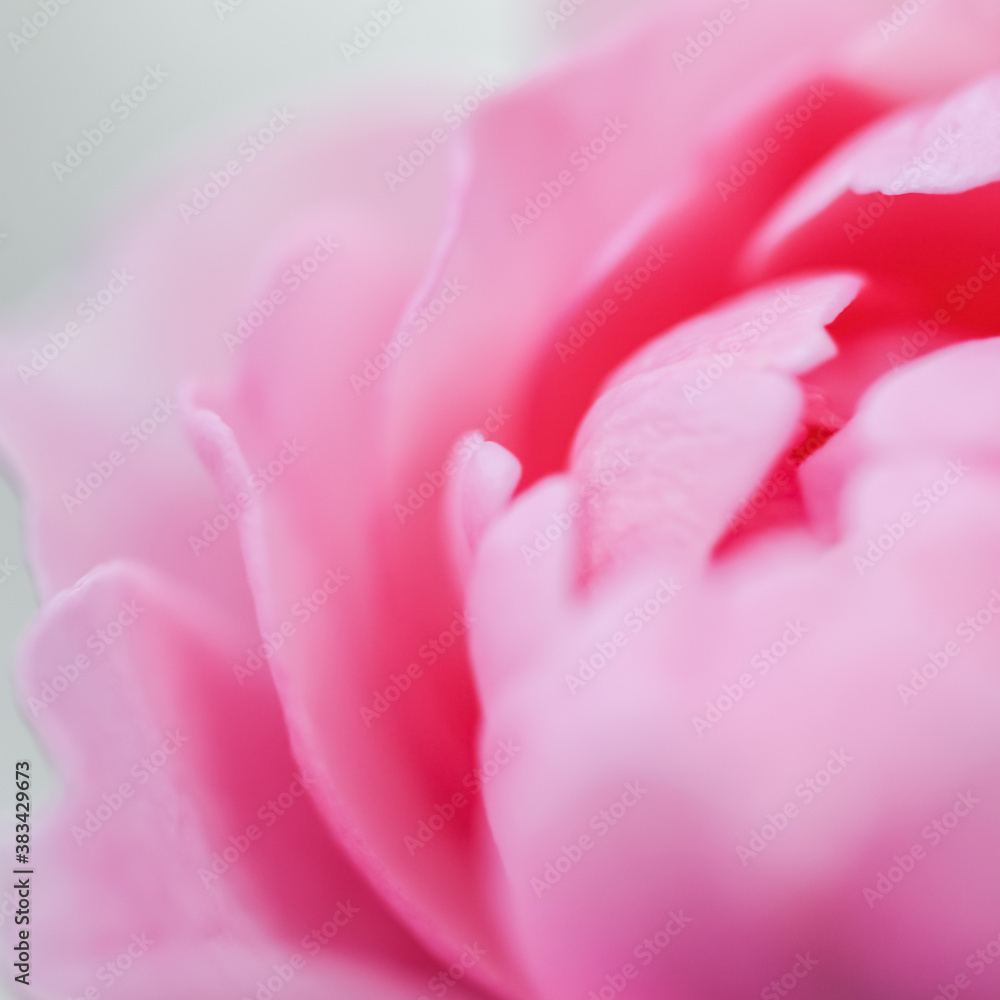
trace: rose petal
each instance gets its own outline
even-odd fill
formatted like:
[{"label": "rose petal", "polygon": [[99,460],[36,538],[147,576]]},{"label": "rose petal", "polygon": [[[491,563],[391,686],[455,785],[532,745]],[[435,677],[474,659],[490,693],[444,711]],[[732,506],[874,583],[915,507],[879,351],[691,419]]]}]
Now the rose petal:
[{"label": "rose petal", "polygon": [[[472,646],[484,702],[483,758],[504,740],[520,749],[485,789],[487,811],[505,864],[496,905],[509,907],[540,989],[553,997],[581,996],[623,979],[636,997],[753,995],[788,972],[798,952],[819,960],[797,988],[806,996],[879,991],[915,996],[953,979],[962,958],[993,937],[1000,864],[992,839],[1000,813],[997,782],[1000,630],[1000,535],[995,514],[1000,488],[994,464],[976,465],[924,512],[912,498],[948,468],[933,443],[926,455],[909,438],[848,472],[846,535],[823,550],[786,531],[733,554],[681,585],[667,575],[619,576],[592,596],[549,574],[550,593],[513,585],[523,568],[495,560],[489,542],[534,511],[536,528],[545,525],[535,490],[518,499],[487,533],[469,586],[475,600]],[[917,521],[888,543],[873,567],[857,567],[873,537],[909,510]],[[493,636],[537,622],[520,646],[515,670]],[[870,420],[898,426],[895,409],[871,406]],[[551,612],[544,623],[534,610],[541,601]],[[963,794],[973,803],[948,814]],[[940,659],[949,641],[958,652]]]},{"label": "rose petal", "polygon": [[450,550],[459,578],[463,580],[467,577],[475,552],[488,525],[505,507],[513,494],[521,474],[521,467],[515,456],[498,444],[486,441],[482,444],[462,466],[448,486],[449,493],[447,510]]},{"label": "rose petal", "polygon": [[[429,958],[390,914],[331,837],[310,796],[316,779],[293,761],[283,717],[265,663],[247,658],[246,639],[220,625],[195,598],[135,565],[120,563],[100,568],[48,604],[24,648],[20,674],[27,710],[38,726],[70,791],[33,838],[36,903],[45,919],[33,939],[35,976],[48,989],[80,995],[94,984],[95,970],[131,947],[137,974],[123,979],[117,990],[128,996],[217,995],[250,989],[256,976],[265,978],[297,952],[308,960],[307,978],[318,979],[329,989],[366,975],[349,968],[375,957],[411,976],[434,971]],[[321,975],[313,958],[322,952],[327,964]],[[302,943],[313,929],[320,933],[314,944]],[[398,995],[387,984],[380,995]]]},{"label": "rose petal", "polygon": [[995,140],[1000,123],[1000,77],[993,76],[977,82],[941,102],[907,109],[878,121],[838,149],[781,204],[758,235],[754,250],[765,254],[795,230],[825,210],[844,193],[867,194],[878,192],[895,196],[910,194],[957,194],[1000,180],[1000,151]]},{"label": "rose petal", "polygon": [[[339,235],[339,254],[273,317],[268,335],[246,343],[246,369],[231,393],[204,387],[195,394],[194,424],[201,448],[231,503],[243,492],[247,511],[239,526],[264,640],[276,637],[272,664],[298,760],[325,778],[318,797],[326,820],[385,898],[444,962],[477,940],[488,953],[468,974],[491,983],[517,980],[477,883],[491,853],[475,832],[480,805],[473,795],[429,844],[417,839],[418,829],[457,791],[473,768],[474,694],[462,668],[464,625],[447,566],[429,563],[420,590],[397,597],[390,574],[399,571],[394,547],[410,525],[401,523],[381,480],[383,383],[366,375],[366,365],[406,322],[427,256],[430,226],[412,217],[427,210],[418,200],[400,204],[385,192],[329,208],[322,224]],[[438,469],[422,488],[437,492],[451,476]],[[250,484],[252,469],[264,470],[267,487],[254,490]],[[273,266],[277,276],[288,266],[281,256]],[[285,464],[278,457],[290,449],[296,456]],[[278,458],[280,475],[265,471]],[[403,506],[410,518],[422,513]]]},{"label": "rose petal", "polygon": [[[738,290],[733,268],[739,249],[786,186],[852,130],[883,109],[874,98],[841,81],[803,83],[797,72],[786,74],[734,106],[715,92],[722,80],[711,74],[696,81],[675,77],[662,50],[673,44],[671,30],[653,25],[638,40],[485,107],[472,139],[475,166],[460,226],[435,275],[437,281],[455,280],[463,292],[436,317],[393,369],[389,423],[398,486],[405,488],[463,429],[478,426],[498,407],[507,415],[498,436],[526,464],[525,485],[563,464],[575,427],[607,372],[653,335]],[[821,110],[742,191],[720,197],[720,185],[747,153],[774,136],[776,118],[815,95],[822,92]],[[702,104],[727,109],[726,119],[706,122]],[[591,161],[580,151],[593,142],[602,152]],[[545,205],[536,216],[527,203]]]},{"label": "rose petal", "polygon": [[[260,498],[260,532],[251,562],[266,568],[253,583],[265,633],[276,629],[333,567],[343,566],[351,583],[274,662],[298,754],[332,778],[324,813],[369,873],[430,946],[442,955],[473,934],[491,942],[490,955],[474,972],[498,988],[516,981],[480,889],[495,862],[472,801],[424,849],[407,840],[458,791],[475,765],[476,704],[466,670],[460,608],[442,535],[438,495],[459,468],[447,451],[464,431],[503,438],[516,419],[500,391],[524,383],[525,366],[561,313],[624,261],[663,212],[693,227],[706,221],[685,198],[695,183],[713,214],[742,219],[734,250],[785,182],[881,105],[846,85],[838,91],[828,121],[803,134],[797,149],[738,210],[724,205],[689,162],[687,143],[705,129],[703,109],[729,90],[729,69],[705,75],[697,102],[662,57],[684,35],[656,26],[609,51],[548,75],[514,95],[492,98],[456,158],[454,209],[434,250],[421,242],[429,227],[406,218],[393,196],[354,199],[334,228],[344,245],[339,267],[318,277],[271,323],[272,336],[247,345],[248,366],[232,396],[204,393],[198,399],[229,427],[249,469],[268,461],[291,434],[308,452]],[[553,170],[557,176],[575,148],[603,132],[616,143],[583,174],[537,225],[517,234],[510,216]],[[716,156],[729,155],[732,143],[773,127],[773,103],[807,89],[798,69],[783,76],[728,134]],[[714,295],[723,275],[700,286],[688,309]],[[665,113],[676,118],[672,135],[660,127]],[[738,58],[754,64],[761,54],[748,48]],[[703,236],[698,243],[705,253],[716,251]],[[325,335],[332,316],[338,340]]]},{"label": "rose petal", "polygon": [[[97,563],[116,557],[136,558],[201,591],[225,612],[252,623],[252,609],[234,531],[225,531],[205,549],[192,552],[192,542],[219,513],[219,493],[192,451],[177,419],[181,383],[189,376],[220,378],[231,372],[240,352],[237,330],[262,337],[268,325],[253,300],[266,300],[273,291],[293,297],[297,278],[270,271],[275,256],[291,241],[299,255],[285,259],[287,267],[301,266],[326,236],[314,210],[332,195],[386,190],[382,171],[409,141],[414,121],[385,116],[376,127],[339,117],[307,121],[284,108],[288,119],[272,148],[249,163],[237,156],[239,170],[202,212],[185,220],[178,209],[193,204],[193,188],[215,184],[208,175],[237,145],[192,174],[190,182],[157,191],[155,204],[132,224],[111,235],[55,310],[46,304],[47,321],[27,325],[5,338],[0,374],[0,438],[23,491],[34,573],[44,596],[70,585]],[[430,168],[394,201],[421,200],[426,225],[436,225],[445,190],[444,171]],[[118,295],[97,297],[116,273],[129,279],[114,281]],[[30,369],[33,352],[45,350],[40,373]],[[71,319],[77,324],[74,336],[61,332]],[[82,501],[74,494],[80,477]]]},{"label": "rose petal", "polygon": [[825,329],[857,295],[862,283],[860,278],[848,275],[825,275],[814,279],[795,279],[770,287],[755,289],[669,330],[637,352],[608,378],[604,388],[609,389],[643,372],[690,359],[706,360],[738,343],[741,354],[750,344],[754,367],[799,375],[834,357],[836,346]]},{"label": "rose petal", "polygon": [[[987,469],[996,469],[998,447],[995,429],[1000,423],[995,388],[1000,371],[1000,339],[994,338],[950,346],[877,382],[864,397],[856,417],[831,444],[805,461],[800,472],[803,498],[815,524],[827,532],[838,533],[844,529],[835,519],[844,486],[851,474],[866,463],[888,455],[917,456],[936,463],[944,471],[970,462]],[[924,505],[937,502],[933,493],[920,502]]]},{"label": "rose petal", "polygon": [[728,519],[795,436],[802,411],[802,389],[791,375],[809,369],[836,351],[823,327],[857,294],[858,278],[835,276],[755,292],[663,335],[616,372],[580,427],[574,449],[572,470],[586,500],[584,522],[588,567],[595,571],[640,560],[652,560],[685,578],[703,565],[728,526]]},{"label": "rose petal", "polygon": [[954,320],[969,328],[992,328],[1000,289],[990,283],[1000,269],[995,259],[996,242],[988,220],[996,214],[1000,190],[1000,149],[996,137],[996,122],[1000,120],[1000,77],[990,76],[945,99],[887,116],[842,146],[814,170],[772,214],[748,246],[743,259],[743,272],[758,279],[795,267],[856,267],[878,279],[908,289],[914,298],[911,319],[938,327]]}]

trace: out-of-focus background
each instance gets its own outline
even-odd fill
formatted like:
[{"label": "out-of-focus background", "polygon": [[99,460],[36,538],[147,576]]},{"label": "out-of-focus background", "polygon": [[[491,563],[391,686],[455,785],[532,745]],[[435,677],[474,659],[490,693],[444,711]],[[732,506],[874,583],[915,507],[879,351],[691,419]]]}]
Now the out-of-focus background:
[{"label": "out-of-focus background", "polygon": [[[506,88],[583,36],[597,38],[640,0],[169,0],[1,0],[0,15],[0,331],[3,335],[65,293],[66,282],[101,236],[143,203],[144,193],[213,154],[260,123],[276,104],[309,109],[365,105],[398,94],[410,100],[422,90],[453,102],[467,96],[486,73]],[[33,804],[40,805],[55,792],[56,779],[17,704],[11,677],[19,641],[37,609],[16,486],[0,465],[0,742],[3,752],[0,842],[8,842],[12,829],[13,761],[29,759],[34,772]],[[72,172],[55,171],[53,161],[66,161],[66,147],[109,116],[116,127]],[[375,17],[382,30],[362,48],[355,37]],[[0,996],[12,996],[6,975],[0,982]]]}]

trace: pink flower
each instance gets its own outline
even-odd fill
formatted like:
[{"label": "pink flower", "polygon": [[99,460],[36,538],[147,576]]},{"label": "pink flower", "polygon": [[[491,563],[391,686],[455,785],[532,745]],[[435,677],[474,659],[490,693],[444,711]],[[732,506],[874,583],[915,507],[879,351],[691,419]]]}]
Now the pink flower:
[{"label": "pink flower", "polygon": [[997,335],[1000,112],[997,15],[988,6],[897,3],[879,20],[864,2],[823,5],[737,0],[660,16],[488,103],[439,153],[398,162],[436,122],[306,125],[224,184],[214,162],[101,255],[68,309],[11,347],[0,410],[3,443],[20,476],[43,611],[23,649],[22,699],[67,783],[58,811],[33,829],[32,977],[54,995],[158,998],[499,996],[553,998],[947,997],[999,987],[1000,673],[1000,350]]}]

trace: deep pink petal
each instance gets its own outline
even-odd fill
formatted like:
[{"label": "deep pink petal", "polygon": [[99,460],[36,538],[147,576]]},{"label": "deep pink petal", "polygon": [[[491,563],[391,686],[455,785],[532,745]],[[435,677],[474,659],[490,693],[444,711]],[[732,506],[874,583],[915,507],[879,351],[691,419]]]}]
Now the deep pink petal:
[{"label": "deep pink petal", "polygon": [[885,285],[905,290],[912,300],[907,311],[895,317],[934,332],[950,324],[973,330],[993,330],[1000,289],[992,280],[1000,271],[991,223],[1000,202],[1000,149],[996,124],[1000,119],[1000,78],[991,75],[949,97],[887,116],[844,144],[815,169],[774,212],[748,246],[743,263],[745,273],[758,278],[804,267],[844,267],[861,269]]}]

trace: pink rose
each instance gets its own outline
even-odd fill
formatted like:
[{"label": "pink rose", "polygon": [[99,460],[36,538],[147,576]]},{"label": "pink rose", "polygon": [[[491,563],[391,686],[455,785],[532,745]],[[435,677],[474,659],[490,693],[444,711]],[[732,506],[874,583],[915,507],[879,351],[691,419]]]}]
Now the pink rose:
[{"label": "pink rose", "polygon": [[43,610],[22,651],[22,699],[67,783],[59,811],[31,829],[31,982],[71,997],[424,997],[652,998],[988,996],[1000,986],[1000,728],[1000,351],[997,334],[1000,88],[994,8],[907,0],[873,15],[868,4],[733,0],[661,15],[486,104],[440,154],[399,166],[436,122],[304,124],[250,170],[223,183],[214,160],[97,258],[70,305],[9,348],[0,411],[4,448],[19,473]]}]

